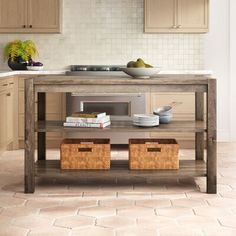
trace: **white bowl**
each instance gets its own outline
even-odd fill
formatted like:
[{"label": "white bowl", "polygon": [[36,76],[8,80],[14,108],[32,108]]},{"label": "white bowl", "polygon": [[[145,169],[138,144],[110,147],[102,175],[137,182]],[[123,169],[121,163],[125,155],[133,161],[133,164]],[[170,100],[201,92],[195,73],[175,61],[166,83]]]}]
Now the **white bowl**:
[{"label": "white bowl", "polygon": [[161,106],[163,107],[156,108],[153,112],[153,114],[162,116],[165,115],[163,116],[167,115],[171,115],[172,113],[172,106]]},{"label": "white bowl", "polygon": [[129,75],[133,78],[138,79],[147,79],[159,73],[160,72],[160,68],[156,67],[150,68],[130,68],[124,67],[120,69],[125,73]]},{"label": "white bowl", "polygon": [[27,70],[34,71],[38,71],[43,70],[44,66],[27,66]]}]

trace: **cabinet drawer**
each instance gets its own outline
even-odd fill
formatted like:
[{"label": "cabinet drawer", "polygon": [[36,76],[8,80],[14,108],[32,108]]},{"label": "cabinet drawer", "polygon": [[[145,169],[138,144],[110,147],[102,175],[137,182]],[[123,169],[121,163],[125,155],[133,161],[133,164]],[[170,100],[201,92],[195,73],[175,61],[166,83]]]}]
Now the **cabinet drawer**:
[{"label": "cabinet drawer", "polygon": [[176,120],[194,120],[195,118],[195,94],[193,93],[153,93],[151,96],[150,112],[151,112],[156,108],[162,106],[169,105],[173,106],[173,118]]}]

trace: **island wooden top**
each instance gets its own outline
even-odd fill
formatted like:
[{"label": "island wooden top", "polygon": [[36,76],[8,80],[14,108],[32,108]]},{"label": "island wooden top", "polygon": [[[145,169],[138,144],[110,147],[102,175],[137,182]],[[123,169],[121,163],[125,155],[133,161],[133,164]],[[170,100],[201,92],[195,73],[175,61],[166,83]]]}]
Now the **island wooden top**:
[{"label": "island wooden top", "polygon": [[210,83],[208,82],[216,79],[209,77],[205,76],[187,75],[161,75],[150,79],[132,79],[131,77],[125,76],[119,77],[121,76],[43,76],[33,79],[35,85],[63,85],[61,84],[68,85],[206,85]]}]

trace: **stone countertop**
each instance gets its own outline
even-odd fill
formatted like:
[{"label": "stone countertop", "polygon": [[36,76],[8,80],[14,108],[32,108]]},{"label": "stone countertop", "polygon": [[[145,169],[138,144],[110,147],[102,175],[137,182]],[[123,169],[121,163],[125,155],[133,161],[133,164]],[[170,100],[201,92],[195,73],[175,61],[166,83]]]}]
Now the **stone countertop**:
[{"label": "stone countertop", "polygon": [[23,75],[65,75],[66,71],[64,70],[50,71],[52,70],[48,71],[26,71],[22,70],[24,71],[0,71],[0,78],[9,77],[7,76]]},{"label": "stone countertop", "polygon": [[[66,71],[66,70],[47,70],[43,71],[0,71],[0,79],[5,77],[17,75],[65,75]],[[212,75],[212,71],[210,70],[164,70],[159,73],[159,74],[164,75],[178,75],[182,74],[191,75]]]}]

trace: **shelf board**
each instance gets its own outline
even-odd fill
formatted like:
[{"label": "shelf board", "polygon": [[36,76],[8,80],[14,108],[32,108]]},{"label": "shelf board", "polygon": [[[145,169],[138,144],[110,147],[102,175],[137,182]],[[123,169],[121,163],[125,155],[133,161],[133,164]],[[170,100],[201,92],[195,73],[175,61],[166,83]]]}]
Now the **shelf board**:
[{"label": "shelf board", "polygon": [[180,160],[180,168],[177,170],[128,170],[128,160],[115,160],[111,161],[111,170],[60,170],[60,160],[49,160],[45,161],[37,161],[35,165],[36,165],[36,175],[39,176],[46,174],[47,175],[65,174],[70,175],[83,177],[94,177],[98,176],[113,177],[128,177],[132,176],[143,177],[149,177],[153,176],[158,177],[199,177],[206,176],[206,164],[204,161],[186,160]]},{"label": "shelf board", "polygon": [[111,126],[104,128],[89,128],[67,127],[63,127],[63,121],[40,121],[36,122],[35,127],[35,131],[38,132],[94,132],[205,132],[206,130],[206,126],[205,122],[201,121],[173,121],[169,124],[160,124],[159,126],[150,128],[133,126],[132,121],[128,120],[130,121],[112,121],[112,122]]}]

